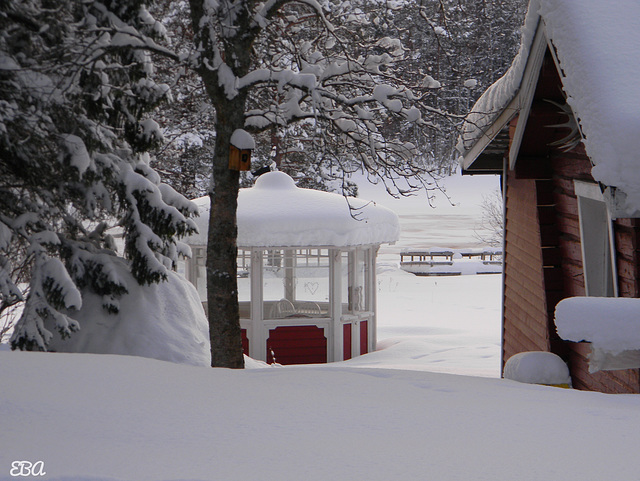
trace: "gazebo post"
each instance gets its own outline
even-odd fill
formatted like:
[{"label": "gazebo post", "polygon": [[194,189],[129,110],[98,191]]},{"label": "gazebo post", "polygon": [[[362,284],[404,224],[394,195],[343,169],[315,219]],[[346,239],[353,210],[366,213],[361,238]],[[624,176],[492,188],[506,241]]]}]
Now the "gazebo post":
[{"label": "gazebo post", "polygon": [[[360,325],[361,319],[359,315],[366,307],[361,301],[360,296],[364,296],[364,286],[359,285],[360,280],[359,275],[359,257],[363,250],[359,247],[354,247],[349,254],[349,290],[349,312],[356,315],[352,323],[352,356],[356,356],[360,354],[361,350],[360,341]],[[362,279],[363,283],[366,280]]]},{"label": "gazebo post", "polygon": [[376,262],[379,246],[374,246],[369,249],[369,272],[367,282],[368,280],[368,297],[370,305],[366,307],[371,313],[371,321],[369,339],[370,344],[369,347],[368,352],[376,351],[377,339],[377,283]]},{"label": "gazebo post", "polygon": [[296,298],[295,285],[295,250],[291,249],[285,249],[284,252],[284,266],[285,270],[284,272],[285,276],[284,281],[284,298],[292,302],[294,302]]},{"label": "gazebo post", "polygon": [[330,335],[333,339],[333,343],[329,343],[330,349],[328,360],[337,361],[343,360],[343,335],[341,319],[342,315],[342,255],[340,249],[330,249],[330,287],[329,304],[331,323]]},{"label": "gazebo post", "polygon": [[263,321],[264,317],[263,298],[263,250],[259,249],[251,249],[251,256],[250,282],[251,300],[251,330],[249,340],[249,347],[250,355],[256,359],[266,359],[266,346],[265,341],[266,335]]}]

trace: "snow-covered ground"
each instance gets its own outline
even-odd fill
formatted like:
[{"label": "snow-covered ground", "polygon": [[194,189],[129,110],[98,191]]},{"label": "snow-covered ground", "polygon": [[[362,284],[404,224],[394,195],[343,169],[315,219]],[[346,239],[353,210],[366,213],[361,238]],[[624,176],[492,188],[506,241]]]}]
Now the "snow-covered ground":
[{"label": "snow-covered ground", "polygon": [[108,480],[276,480],[488,480],[495,481],[636,479],[640,464],[636,449],[640,428],[640,396],[590,393],[517,383],[513,381],[415,371],[359,368],[338,365],[259,369],[236,371],[179,365],[150,359],[105,355],[17,353],[0,352],[1,420],[0,480],[16,479],[10,475],[20,472],[15,461],[41,462],[46,475],[39,479],[85,481]]},{"label": "snow-covered ground", "polygon": [[500,297],[501,275],[418,277],[390,266],[380,266],[378,276],[378,303],[379,323],[377,333],[379,351],[349,361],[350,365],[422,370],[490,377],[500,377]]},{"label": "snow-covered ground", "polygon": [[393,245],[382,245],[378,257],[378,352],[349,361],[351,365],[423,370],[488,377],[500,377],[500,356],[501,316],[500,307],[501,275],[418,277],[398,269],[400,250],[439,247],[456,249],[478,247],[479,243],[476,233],[480,230],[483,198],[499,187],[499,179],[495,176],[478,176],[470,177],[457,175],[444,180],[443,185],[448,197],[437,191],[430,207],[424,194],[397,200],[385,194],[382,186],[358,182],[360,196],[378,203],[393,210],[399,215],[401,228],[400,240]]},{"label": "snow-covered ground", "polygon": [[[276,367],[235,371],[174,364],[150,359],[107,355],[24,353],[0,352],[0,480],[18,479],[26,474],[47,474],[30,478],[82,481],[143,480],[255,480],[267,478],[290,480],[446,480],[635,479],[640,469],[636,446],[640,430],[640,396],[606,395],[524,384],[499,379],[500,305],[500,276],[415,277],[398,269],[396,250],[415,242],[417,247],[430,247],[441,232],[425,230],[400,239],[398,245],[384,248],[378,268],[379,351],[342,363],[299,367]],[[474,222],[455,223],[456,214],[477,219],[479,212],[457,214],[453,207],[431,212],[452,232],[451,242],[436,242],[452,248],[474,246]],[[495,179],[474,179],[484,190],[494,188]],[[421,215],[404,203],[400,215]],[[419,230],[419,221],[403,218]],[[465,202],[474,189],[463,189]]]}]

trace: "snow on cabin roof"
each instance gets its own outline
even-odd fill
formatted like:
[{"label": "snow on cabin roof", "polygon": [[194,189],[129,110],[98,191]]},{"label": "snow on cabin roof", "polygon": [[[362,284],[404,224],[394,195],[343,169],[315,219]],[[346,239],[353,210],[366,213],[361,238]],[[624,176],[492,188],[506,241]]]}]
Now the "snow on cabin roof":
[{"label": "snow on cabin roof", "polygon": [[[395,242],[399,236],[399,224],[397,215],[389,209],[363,200],[315,190],[298,188],[291,177],[284,173],[276,171],[267,173],[259,177],[253,187],[240,190],[238,202],[238,247],[309,247],[374,245]],[[194,200],[200,211],[200,217],[196,219],[200,233],[187,238],[186,242],[191,245],[206,245],[209,211],[209,196]]]},{"label": "snow on cabin roof", "polygon": [[640,108],[640,88],[638,82],[640,78],[640,4],[637,0],[619,0],[615,2],[604,2],[600,0],[531,0],[523,29],[520,51],[508,72],[487,90],[474,106],[468,118],[457,148],[465,154],[481,139],[490,124],[503,112],[518,93],[539,19],[547,37],[554,47],[564,75],[562,83],[570,105],[580,122],[586,150],[594,166],[592,173],[594,179],[608,186],[615,186],[626,194],[627,211],[640,210]]}]

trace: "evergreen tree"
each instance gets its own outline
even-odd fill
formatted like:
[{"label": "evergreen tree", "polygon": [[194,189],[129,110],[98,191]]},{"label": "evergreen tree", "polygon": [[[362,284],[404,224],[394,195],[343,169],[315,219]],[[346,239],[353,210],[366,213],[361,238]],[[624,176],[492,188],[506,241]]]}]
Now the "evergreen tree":
[{"label": "evergreen tree", "polygon": [[118,297],[127,291],[127,286],[115,273],[116,245],[108,230],[117,224],[123,231],[125,255],[139,284],[161,282],[179,255],[189,250],[175,238],[194,231],[194,223],[187,218],[197,211],[193,205],[167,185],[161,183],[158,174],[150,168],[146,152],[163,141],[159,126],[150,116],[152,109],[169,96],[169,87],[154,82],[150,51],[173,55],[154,42],[165,33],[140,0],[82,1],[23,0],[0,4],[0,312],[24,300],[23,310],[11,339],[12,348],[46,350],[53,328],[65,338],[80,327],[72,313],[82,305],[82,291],[88,289],[103,296],[103,308],[113,312],[118,311]]},{"label": "evergreen tree", "polygon": [[[188,198],[196,198],[206,194],[210,180],[212,147],[215,136],[215,110],[208,99],[201,78],[187,65],[176,63],[173,58],[162,56],[155,56],[155,63],[159,80],[171,86],[172,99],[159,107],[156,119],[161,127],[166,141],[160,148],[153,151],[151,157],[151,164],[158,172],[163,180]],[[167,42],[177,56],[188,57],[193,49],[193,32],[190,21],[188,0],[175,0],[167,2],[161,2],[154,5],[153,16],[161,20],[166,30]]]}]

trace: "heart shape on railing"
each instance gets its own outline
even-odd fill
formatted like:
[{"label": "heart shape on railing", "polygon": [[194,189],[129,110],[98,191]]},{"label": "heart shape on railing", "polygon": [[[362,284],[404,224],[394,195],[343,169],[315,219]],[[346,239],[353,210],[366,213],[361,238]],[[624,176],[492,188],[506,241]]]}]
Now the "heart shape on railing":
[{"label": "heart shape on railing", "polygon": [[306,282],[305,285],[305,290],[312,294],[312,295],[316,293],[319,287],[319,283],[317,282]]}]

